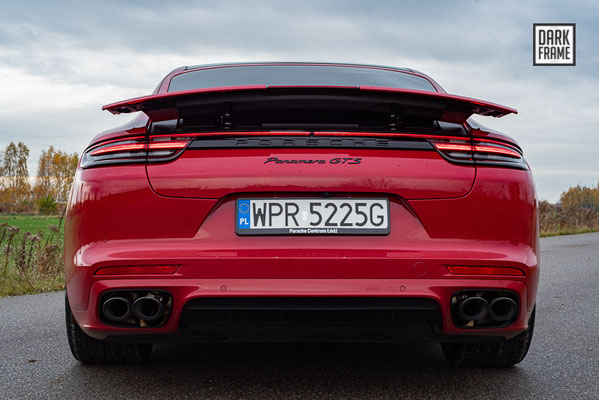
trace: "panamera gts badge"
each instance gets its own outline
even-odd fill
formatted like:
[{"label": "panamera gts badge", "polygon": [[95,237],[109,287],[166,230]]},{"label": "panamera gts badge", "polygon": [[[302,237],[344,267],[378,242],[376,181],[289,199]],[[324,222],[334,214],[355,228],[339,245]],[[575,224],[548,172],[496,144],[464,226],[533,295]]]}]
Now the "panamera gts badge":
[{"label": "panamera gts badge", "polygon": [[279,164],[360,164],[362,159],[360,158],[347,158],[349,157],[341,158],[333,158],[328,160],[320,159],[280,159],[277,157],[270,157],[263,163],[266,164],[270,163]]}]

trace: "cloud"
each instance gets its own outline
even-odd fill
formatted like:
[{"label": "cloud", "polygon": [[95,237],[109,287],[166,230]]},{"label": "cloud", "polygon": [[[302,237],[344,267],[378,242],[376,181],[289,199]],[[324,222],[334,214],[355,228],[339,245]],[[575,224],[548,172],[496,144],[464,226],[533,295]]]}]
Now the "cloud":
[{"label": "cloud", "polygon": [[[595,185],[599,179],[599,136],[595,132],[599,119],[599,83],[596,72],[599,68],[599,53],[595,51],[595,40],[599,31],[595,21],[599,6],[593,1],[557,2],[506,2],[470,1],[446,2],[278,1],[247,2],[214,1],[202,2],[63,2],[23,1],[6,4],[0,17],[0,122],[0,147],[12,140],[24,140],[32,150],[31,172],[35,172],[37,159],[42,149],[52,145],[70,152],[81,152],[91,138],[100,131],[122,123],[131,116],[113,116],[100,110],[102,104],[150,93],[164,75],[177,66],[230,61],[277,60],[357,62],[411,67],[429,74],[450,92],[484,99],[516,107],[521,113],[501,119],[478,118],[483,124],[508,133],[519,141],[537,177],[538,190],[542,199],[557,200],[560,192],[575,184]],[[532,26],[534,22],[577,22],[577,67],[532,67]]]}]

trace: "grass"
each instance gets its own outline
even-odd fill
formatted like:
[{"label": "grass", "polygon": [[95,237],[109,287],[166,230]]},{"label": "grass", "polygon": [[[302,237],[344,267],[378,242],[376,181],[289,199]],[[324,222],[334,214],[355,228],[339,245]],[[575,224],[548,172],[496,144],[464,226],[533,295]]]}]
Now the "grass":
[{"label": "grass", "polygon": [[58,216],[49,216],[27,215],[0,215],[0,224],[7,223],[11,226],[15,226],[19,228],[20,232],[25,233],[25,232],[36,233],[41,232],[45,235],[50,234],[50,226],[55,226],[59,223],[60,217]]},{"label": "grass", "polygon": [[62,219],[58,216],[16,215],[0,215],[0,297],[54,291],[64,289],[64,278],[62,273],[63,241],[63,228]]},{"label": "grass", "polygon": [[582,229],[575,229],[567,230],[540,232],[540,237],[550,237],[566,235],[571,235],[587,233],[599,232],[599,230],[595,229],[584,228]]}]

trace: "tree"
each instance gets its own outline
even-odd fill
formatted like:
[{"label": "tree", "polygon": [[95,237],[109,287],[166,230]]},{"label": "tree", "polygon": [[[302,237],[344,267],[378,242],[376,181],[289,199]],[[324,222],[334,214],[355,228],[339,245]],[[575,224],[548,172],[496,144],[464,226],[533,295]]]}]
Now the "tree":
[{"label": "tree", "polygon": [[38,171],[34,193],[37,199],[52,197],[59,203],[66,203],[77,167],[78,163],[78,153],[71,154],[61,151],[56,151],[53,146],[50,146],[47,151],[42,151],[38,165]]},{"label": "tree", "polygon": [[21,203],[30,199],[30,192],[29,175],[27,166],[27,162],[29,155],[29,150],[25,144],[20,142],[16,145],[11,141],[4,151],[1,168],[2,184],[2,192],[3,190],[2,202],[6,204],[11,208]]},{"label": "tree", "polygon": [[38,165],[38,170],[34,190],[34,192],[36,199],[40,199],[45,198],[49,196],[53,197],[52,188],[52,166],[51,159],[54,152],[53,146],[49,147],[48,151],[42,150],[39,160]]},{"label": "tree", "polygon": [[599,211],[599,184],[597,188],[593,188],[582,186],[570,187],[567,192],[562,193],[560,200],[562,209],[567,212],[584,209],[587,209]]}]

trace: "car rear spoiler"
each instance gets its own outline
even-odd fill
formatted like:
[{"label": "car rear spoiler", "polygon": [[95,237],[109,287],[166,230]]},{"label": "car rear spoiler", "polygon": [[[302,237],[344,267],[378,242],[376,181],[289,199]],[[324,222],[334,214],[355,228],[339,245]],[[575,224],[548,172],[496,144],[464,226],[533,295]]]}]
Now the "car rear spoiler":
[{"label": "car rear spoiler", "polygon": [[207,103],[245,101],[249,99],[268,98],[272,100],[277,95],[283,96],[287,99],[295,97],[301,98],[328,99],[333,102],[337,99],[356,99],[365,103],[386,102],[415,110],[418,114],[427,115],[444,122],[463,123],[473,114],[485,116],[499,117],[518,112],[514,109],[485,101],[438,92],[371,86],[281,86],[251,85],[246,86],[218,87],[163,93],[140,97],[105,105],[102,109],[115,114],[143,111],[153,122],[180,118],[183,109]]}]

